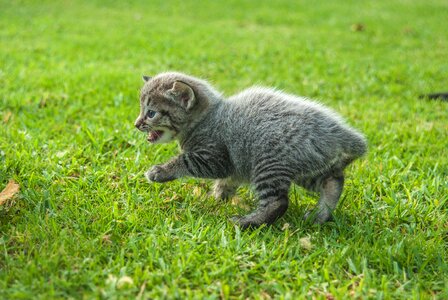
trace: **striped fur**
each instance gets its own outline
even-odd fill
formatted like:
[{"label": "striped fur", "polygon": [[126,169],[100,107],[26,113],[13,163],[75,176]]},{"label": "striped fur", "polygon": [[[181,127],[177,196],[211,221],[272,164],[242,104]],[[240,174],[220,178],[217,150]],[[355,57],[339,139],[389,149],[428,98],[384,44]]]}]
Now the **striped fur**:
[{"label": "striped fur", "polygon": [[[150,181],[163,182],[186,176],[217,179],[213,192],[215,197],[224,199],[232,196],[239,184],[247,182],[253,186],[259,198],[259,205],[251,214],[232,219],[243,227],[258,226],[262,224],[270,224],[283,215],[288,206],[288,193],[291,183],[295,183],[307,189],[320,193],[320,198],[315,210],[306,216],[316,222],[321,224],[330,218],[342,192],[344,181],[343,171],[348,164],[365,153],[367,149],[366,142],[362,134],[348,126],[335,112],[317,103],[272,89],[257,87],[253,87],[226,99],[205,81],[179,73],[171,72],[157,75],[146,82],[141,92],[141,113],[135,124],[139,129],[148,133],[151,141],[163,140],[165,142],[175,139],[180,143],[182,154],[163,165],[154,166],[146,175]],[[148,111],[157,111],[157,118],[148,119],[146,115]]]}]

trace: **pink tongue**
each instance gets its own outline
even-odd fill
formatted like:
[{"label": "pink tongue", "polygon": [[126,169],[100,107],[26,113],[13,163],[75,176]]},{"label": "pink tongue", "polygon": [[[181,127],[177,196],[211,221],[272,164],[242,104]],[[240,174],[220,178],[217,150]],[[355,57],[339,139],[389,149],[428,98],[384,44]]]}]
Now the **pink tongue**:
[{"label": "pink tongue", "polygon": [[153,141],[157,140],[161,135],[164,132],[160,131],[152,131],[149,133],[148,140]]}]

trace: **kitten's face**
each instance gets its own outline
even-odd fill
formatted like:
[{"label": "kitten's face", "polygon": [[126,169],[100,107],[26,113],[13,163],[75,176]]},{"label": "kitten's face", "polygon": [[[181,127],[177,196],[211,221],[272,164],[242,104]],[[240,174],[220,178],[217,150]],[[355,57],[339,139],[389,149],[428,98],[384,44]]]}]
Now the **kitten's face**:
[{"label": "kitten's face", "polygon": [[166,81],[160,78],[152,79],[147,78],[144,86],[142,89],[140,97],[140,114],[135,122],[135,126],[141,131],[148,133],[147,140],[151,143],[168,143],[175,139],[189,119],[189,113],[195,101],[194,93],[188,85],[182,82],[174,81]]}]

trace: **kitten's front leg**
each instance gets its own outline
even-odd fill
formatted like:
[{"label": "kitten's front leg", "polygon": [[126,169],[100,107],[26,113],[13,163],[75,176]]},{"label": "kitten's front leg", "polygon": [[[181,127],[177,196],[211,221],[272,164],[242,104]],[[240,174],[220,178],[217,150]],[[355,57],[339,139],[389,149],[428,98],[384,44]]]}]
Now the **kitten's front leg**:
[{"label": "kitten's front leg", "polygon": [[151,168],[146,174],[146,176],[150,182],[165,182],[186,176],[190,176],[200,178],[208,178],[215,179],[229,177],[231,170],[231,166],[225,153],[215,151],[211,148],[209,149],[203,149],[193,152],[187,152],[180,155],[167,163],[161,165],[157,165]]},{"label": "kitten's front leg", "polygon": [[182,170],[184,169],[181,156],[178,156],[166,163],[154,166],[145,174],[148,181],[161,183],[171,181],[183,176],[185,172]]}]

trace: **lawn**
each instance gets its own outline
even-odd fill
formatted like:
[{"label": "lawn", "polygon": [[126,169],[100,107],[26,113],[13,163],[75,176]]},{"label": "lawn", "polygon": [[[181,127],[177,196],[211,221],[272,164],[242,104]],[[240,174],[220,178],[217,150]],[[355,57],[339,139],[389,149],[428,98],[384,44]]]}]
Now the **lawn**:
[{"label": "lawn", "polygon": [[[410,1],[184,1],[0,1],[0,192],[12,178],[20,185],[20,192],[0,206],[0,299],[102,298],[111,299],[140,298],[269,299],[273,298],[448,299],[448,102],[419,99],[418,94],[448,90],[448,4],[447,0]],[[347,169],[345,190],[332,222],[320,226],[303,223],[304,212],[316,202],[316,197],[295,186],[290,192],[291,205],[286,215],[272,226],[242,232],[229,221],[230,216],[248,211],[257,201],[246,187],[229,203],[220,204],[207,195],[212,182],[187,178],[164,184],[149,184],[142,175],[153,164],[164,162],[178,152],[177,144],[149,145],[132,124],[139,112],[138,96],[143,74],[151,75],[168,70],[177,70],[207,79],[227,96],[256,83],[317,99],[339,112],[354,126],[366,134],[370,152]]]}]

